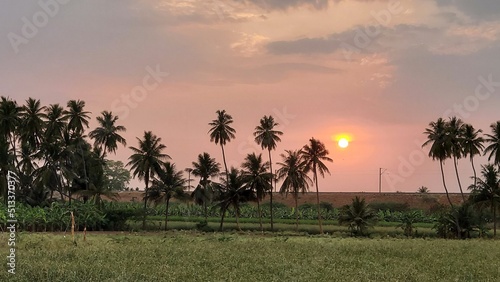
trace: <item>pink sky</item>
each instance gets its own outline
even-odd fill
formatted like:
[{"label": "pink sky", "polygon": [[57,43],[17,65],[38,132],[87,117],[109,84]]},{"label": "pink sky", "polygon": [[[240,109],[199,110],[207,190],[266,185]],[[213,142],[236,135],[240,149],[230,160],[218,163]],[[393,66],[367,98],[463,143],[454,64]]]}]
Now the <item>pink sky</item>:
[{"label": "pink sky", "polygon": [[[387,169],[382,182],[384,192],[412,192],[424,184],[433,192],[443,192],[438,164],[423,156],[428,153],[419,148],[425,140],[423,132],[429,122],[438,118],[456,115],[488,133],[490,124],[500,119],[497,108],[500,104],[500,67],[498,56],[500,49],[500,1],[486,0],[473,4],[465,0],[377,1],[308,0],[160,1],[69,1],[43,0],[39,2],[11,1],[0,3],[0,32],[4,37],[0,44],[0,95],[9,96],[20,103],[29,97],[40,98],[44,104],[57,103],[64,104],[70,99],[84,99],[92,116],[91,130],[96,126],[95,117],[103,110],[111,110],[120,116],[119,123],[127,128],[125,136],[129,146],[137,146],[136,137],[142,137],[144,130],[150,130],[162,138],[168,153],[179,168],[188,167],[198,154],[206,151],[222,163],[220,148],[209,141],[208,125],[219,108],[233,115],[237,138],[227,145],[227,163],[238,167],[247,153],[261,150],[252,140],[252,132],[262,116],[271,114],[277,119],[284,134],[273,159],[286,149],[299,149],[313,136],[325,143],[334,162],[328,165],[332,175],[320,180],[321,191],[378,191],[379,167]],[[342,133],[352,135],[352,142],[347,149],[339,149],[333,137]],[[149,88],[145,95],[132,98],[133,105],[126,106],[122,99],[144,86],[145,77]],[[469,183],[472,170],[467,160],[461,160],[459,167],[464,182]],[[451,162],[446,162],[450,191],[458,191]],[[131,150],[121,147],[113,158],[126,162]],[[152,68],[167,73],[156,80],[147,78]],[[26,33],[26,21],[36,26],[36,32]],[[478,166],[487,162],[483,157],[477,161]],[[132,185],[142,187],[142,183],[133,180]]]}]

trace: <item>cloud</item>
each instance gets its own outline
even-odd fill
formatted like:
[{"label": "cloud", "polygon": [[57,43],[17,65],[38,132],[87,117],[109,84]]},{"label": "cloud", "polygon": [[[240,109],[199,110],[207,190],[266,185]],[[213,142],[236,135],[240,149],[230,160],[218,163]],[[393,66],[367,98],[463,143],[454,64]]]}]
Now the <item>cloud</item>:
[{"label": "cloud", "polygon": [[479,1],[463,0],[435,0],[439,6],[448,6],[455,7],[467,15],[475,19],[480,21],[496,19],[500,16],[500,1],[496,0],[483,0]]},{"label": "cloud", "polygon": [[329,0],[232,0],[235,2],[247,4],[251,4],[257,6],[266,10],[286,10],[290,8],[295,8],[303,6],[306,6],[314,9],[321,10],[328,8]]}]

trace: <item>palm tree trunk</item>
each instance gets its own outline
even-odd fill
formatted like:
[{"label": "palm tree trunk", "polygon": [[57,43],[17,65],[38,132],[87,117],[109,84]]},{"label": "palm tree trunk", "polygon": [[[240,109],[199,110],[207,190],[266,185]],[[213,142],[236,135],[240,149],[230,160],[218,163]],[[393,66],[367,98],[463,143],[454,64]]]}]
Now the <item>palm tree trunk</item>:
[{"label": "palm tree trunk", "polygon": [[204,208],[205,222],[207,222],[208,211],[207,208],[206,200],[204,200],[203,203]]},{"label": "palm tree trunk", "polygon": [[474,159],[472,153],[471,155],[471,163],[473,171],[474,177],[474,187],[476,187],[477,183],[477,177],[476,170],[474,164]]},{"label": "palm tree trunk", "polygon": [[445,190],[448,201],[451,207],[454,208],[454,205],[453,205],[449,196],[448,190],[445,182],[444,170],[443,169],[443,163],[441,159],[440,162],[440,166],[442,178],[443,185]]},{"label": "palm tree trunk", "polygon": [[168,215],[169,206],[169,202],[170,198],[168,196],[166,199],[166,203],[165,218],[165,229],[163,230],[167,231]]},{"label": "palm tree trunk", "polygon": [[453,156],[454,161],[454,165],[457,179],[459,186],[459,187],[464,204],[465,202],[465,198],[463,192],[461,183],[458,171],[458,167],[457,160],[456,156]]},{"label": "palm tree trunk", "polygon": [[[142,229],[145,230],[146,228],[146,221],[147,203],[147,197],[144,197],[144,205],[143,216],[143,220]],[[145,195],[147,195],[148,189],[149,175],[149,171],[145,173],[148,174],[145,177]]]},{"label": "palm tree trunk", "polygon": [[262,217],[261,209],[260,205],[260,201],[258,197],[257,199],[258,211],[259,217],[259,221],[261,232],[263,232]]},{"label": "palm tree trunk", "polygon": [[[273,188],[272,187],[270,193],[270,215],[271,231],[274,231],[273,220]],[[272,178],[271,181],[271,186],[272,186],[273,186],[274,175],[273,173],[272,166],[271,150],[269,148],[268,152],[269,156],[270,170]],[[276,182],[274,182],[274,186],[277,186],[276,185]],[[275,187],[274,188],[275,189],[277,188]]]},{"label": "palm tree trunk", "polygon": [[220,231],[223,231],[223,224],[226,211],[226,209],[225,207],[222,211],[221,220],[220,227]]},{"label": "palm tree trunk", "polygon": [[236,221],[238,230],[241,231],[242,231],[239,224],[239,210],[237,207],[235,210]]},{"label": "palm tree trunk", "polygon": [[222,142],[221,145],[222,153],[223,157],[223,161],[225,169],[226,179],[227,183],[229,183],[229,181],[228,170],[226,161],[224,148]]},{"label": "palm tree trunk", "polygon": [[296,232],[298,232],[299,218],[298,201],[298,196],[296,195],[294,196],[295,202],[295,206],[296,222]]},{"label": "palm tree trunk", "polygon": [[319,192],[318,184],[318,180],[317,176],[316,167],[314,167],[314,177],[316,188],[317,204],[318,216],[318,220],[320,232],[320,234],[323,234],[322,222],[320,205]]},{"label": "palm tree trunk", "polygon": [[493,217],[494,233],[494,237],[496,237],[497,225],[497,211],[496,202],[494,201],[492,205],[493,207]]}]

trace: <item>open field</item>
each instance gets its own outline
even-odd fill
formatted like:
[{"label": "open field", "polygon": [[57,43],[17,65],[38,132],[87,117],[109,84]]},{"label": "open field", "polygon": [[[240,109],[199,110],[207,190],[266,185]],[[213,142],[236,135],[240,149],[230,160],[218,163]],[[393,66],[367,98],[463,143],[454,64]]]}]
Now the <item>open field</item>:
[{"label": "open field", "polygon": [[[333,238],[326,236],[292,236],[249,233],[204,234],[193,232],[143,233],[122,233],[114,232],[109,234],[89,233],[87,241],[83,242],[81,232],[77,237],[77,246],[73,245],[69,234],[25,233],[17,233],[17,266],[15,275],[8,274],[4,265],[0,281],[496,281],[500,275],[500,240],[466,240],[380,239]],[[1,254],[7,254],[6,244],[0,245]],[[0,240],[6,243],[8,234],[2,233]]]},{"label": "open field", "polygon": [[[357,196],[365,199],[367,203],[384,203],[388,202],[406,204],[411,208],[428,210],[433,205],[437,203],[441,204],[448,205],[445,193],[431,193],[427,194],[411,193],[374,193],[352,192],[320,192],[320,201],[325,202],[332,203],[334,207],[340,207],[347,204],[351,204],[353,198]],[[122,202],[141,201],[143,196],[143,191],[126,191],[119,193],[120,198],[117,200]],[[298,202],[299,205],[307,203],[316,203],[316,194],[311,192],[304,194],[300,194]],[[274,193],[274,198],[272,199],[278,203],[283,203],[289,206],[294,206],[294,202],[292,196],[286,197],[278,193]],[[450,195],[451,200],[456,204],[460,203],[462,199],[460,194],[452,193]],[[265,197],[264,202],[269,201],[269,197]]]}]

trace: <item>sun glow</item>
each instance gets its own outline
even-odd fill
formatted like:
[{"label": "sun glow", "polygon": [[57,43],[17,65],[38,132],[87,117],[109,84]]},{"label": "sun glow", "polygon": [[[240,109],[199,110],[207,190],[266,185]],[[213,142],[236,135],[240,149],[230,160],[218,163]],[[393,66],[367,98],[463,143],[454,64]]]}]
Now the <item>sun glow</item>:
[{"label": "sun glow", "polygon": [[347,148],[349,144],[349,141],[345,138],[341,138],[340,140],[339,138],[338,145],[339,147],[343,148]]}]

